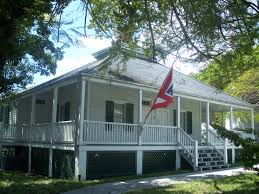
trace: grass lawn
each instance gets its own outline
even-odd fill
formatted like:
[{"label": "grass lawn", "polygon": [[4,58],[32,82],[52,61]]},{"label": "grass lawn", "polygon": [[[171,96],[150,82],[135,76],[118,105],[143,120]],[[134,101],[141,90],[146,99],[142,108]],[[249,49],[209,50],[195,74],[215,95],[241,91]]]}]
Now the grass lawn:
[{"label": "grass lawn", "polygon": [[123,181],[132,179],[143,178],[158,176],[172,175],[175,174],[190,172],[185,170],[178,171],[164,172],[158,173],[146,174],[142,176],[130,176],[116,177],[93,180],[79,181],[73,180],[53,179],[42,176],[37,175],[11,171],[0,171],[0,194],[39,194],[55,194],[75,189],[103,183],[119,181],[119,180]]},{"label": "grass lawn", "polygon": [[140,190],[127,193],[128,194],[142,194],[146,193],[151,194],[167,194],[171,193],[188,194],[209,194],[214,193],[218,194],[222,193],[227,194],[259,194],[259,176],[255,174],[244,174],[238,176],[228,177],[220,179],[210,179],[197,181],[193,181],[189,183],[186,183],[174,185],[163,187],[158,187],[147,189]]}]

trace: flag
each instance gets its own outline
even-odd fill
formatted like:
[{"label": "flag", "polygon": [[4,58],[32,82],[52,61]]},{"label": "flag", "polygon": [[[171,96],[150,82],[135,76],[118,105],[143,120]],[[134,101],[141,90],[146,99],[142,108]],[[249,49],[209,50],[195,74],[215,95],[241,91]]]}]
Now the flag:
[{"label": "flag", "polygon": [[166,77],[163,83],[155,100],[153,103],[152,108],[151,106],[151,111],[159,108],[163,108],[168,106],[169,105],[173,102],[173,69],[171,68]]}]

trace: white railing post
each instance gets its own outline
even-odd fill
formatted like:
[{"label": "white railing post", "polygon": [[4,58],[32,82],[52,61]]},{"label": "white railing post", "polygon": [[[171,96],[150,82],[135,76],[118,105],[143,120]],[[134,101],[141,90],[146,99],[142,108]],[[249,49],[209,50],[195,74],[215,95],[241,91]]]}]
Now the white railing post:
[{"label": "white railing post", "polygon": [[228,158],[227,147],[227,143],[228,143],[227,139],[224,139],[224,163],[227,164],[228,162]]},{"label": "white railing post", "polygon": [[195,170],[198,166],[198,156],[199,158],[198,153],[198,141],[196,140],[194,140],[194,164]]},{"label": "white railing post", "polygon": [[177,143],[181,142],[180,141],[180,128],[178,126],[177,131]]}]

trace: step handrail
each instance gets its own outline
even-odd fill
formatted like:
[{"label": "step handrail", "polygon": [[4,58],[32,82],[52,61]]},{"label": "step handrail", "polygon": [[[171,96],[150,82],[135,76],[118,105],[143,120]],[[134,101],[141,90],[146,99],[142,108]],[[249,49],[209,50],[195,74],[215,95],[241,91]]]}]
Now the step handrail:
[{"label": "step handrail", "polygon": [[223,139],[215,132],[210,129],[208,129],[208,144],[212,146],[215,150],[223,156],[224,156],[224,139]]},{"label": "step handrail", "polygon": [[219,136],[220,135],[210,129],[208,131],[208,144],[212,146],[222,157],[223,155],[224,161],[224,163],[227,164],[228,162],[227,150],[227,146],[228,142],[227,139],[223,139],[223,138]]},{"label": "step handrail", "polygon": [[177,140],[178,138],[178,143],[187,153],[190,157],[191,157],[194,168],[196,168],[198,165],[198,141],[193,139],[192,138],[192,137],[187,134],[184,130],[179,127],[178,128],[178,135]]}]

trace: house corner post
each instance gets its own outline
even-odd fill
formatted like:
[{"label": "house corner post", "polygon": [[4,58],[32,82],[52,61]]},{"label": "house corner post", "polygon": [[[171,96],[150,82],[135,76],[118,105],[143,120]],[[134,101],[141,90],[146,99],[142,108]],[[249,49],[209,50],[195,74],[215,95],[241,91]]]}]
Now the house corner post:
[{"label": "house corner post", "polygon": [[229,118],[230,126],[229,124],[230,128],[231,132],[233,129],[233,108],[234,107],[230,106],[230,120]]},{"label": "house corner post", "polygon": [[210,104],[208,101],[206,104],[206,140],[207,146],[209,143],[209,131],[210,117]]},{"label": "house corner post", "polygon": [[137,162],[136,160],[137,165],[135,166],[137,166],[136,173],[138,175],[142,175],[143,171],[143,150],[137,150]]},{"label": "house corner post", "polygon": [[32,172],[31,171],[31,156],[32,148],[30,144],[29,143],[28,152],[28,173]]},{"label": "house corner post", "polygon": [[252,108],[251,113],[251,128],[254,129],[255,129],[254,120],[254,110]]},{"label": "house corner post", "polygon": [[178,148],[176,151],[176,170],[179,170],[181,167],[181,160],[180,151]]},{"label": "house corner post", "polygon": [[86,84],[86,80],[84,79],[81,80],[80,89],[80,98],[79,117],[79,128],[78,151],[79,151],[78,156],[78,175],[77,175],[79,180],[85,180],[86,178],[86,174],[87,156],[87,152],[81,149],[80,144],[82,144],[84,140],[84,128],[85,110],[85,96]]},{"label": "house corner post", "polygon": [[53,149],[51,148],[49,148],[49,160],[48,173],[48,177],[52,177],[53,171],[52,166],[53,168],[53,163],[52,165],[53,161]]},{"label": "house corner post", "polygon": [[180,128],[181,127],[180,118],[181,113],[180,115],[181,111],[181,99],[178,95],[177,97],[177,108],[176,106],[177,118],[176,116],[177,120],[177,127]]},{"label": "house corner post", "polygon": [[224,163],[227,164],[228,162],[228,151],[227,153],[228,149],[227,151],[228,144],[228,140],[226,139],[224,139],[224,158],[223,156],[224,160]]},{"label": "house corner post", "polygon": [[30,123],[30,128],[29,137],[29,141],[31,141],[31,134],[32,128],[35,123],[35,112],[36,100],[36,96],[34,95],[33,94],[31,104],[31,108]]},{"label": "house corner post", "polygon": [[83,150],[80,147],[79,150],[79,165],[80,179],[82,180],[86,180],[87,164],[87,151]]},{"label": "house corner post", "polygon": [[199,156],[198,153],[199,155],[198,150],[198,141],[196,140],[194,140],[194,169],[196,172],[198,165],[198,160]]},{"label": "house corner post", "polygon": [[58,87],[57,87],[53,89],[53,93],[52,108],[52,119],[51,126],[52,130],[49,132],[50,138],[51,143],[53,143],[53,138],[55,141],[56,137],[56,132],[55,127],[56,127],[55,125],[57,121],[57,107],[58,101],[57,103],[58,99]]},{"label": "house corner post", "polygon": [[81,155],[80,151],[80,144],[83,140],[83,134],[84,116],[84,112],[85,96],[85,92],[86,80],[81,77],[78,81],[76,88],[77,104],[76,113],[75,136],[75,145],[74,149],[75,157],[75,178],[80,180],[82,175],[81,174],[80,164],[84,163],[84,156],[83,152]]},{"label": "house corner post", "polygon": [[236,163],[235,162],[235,148],[232,148],[232,164]]},{"label": "house corner post", "polygon": [[142,145],[142,129],[143,131],[141,124],[143,120],[142,115],[143,105],[142,107],[143,93],[142,89],[139,89],[138,98],[138,105],[139,109],[138,118],[139,123],[138,130],[138,145]]}]

